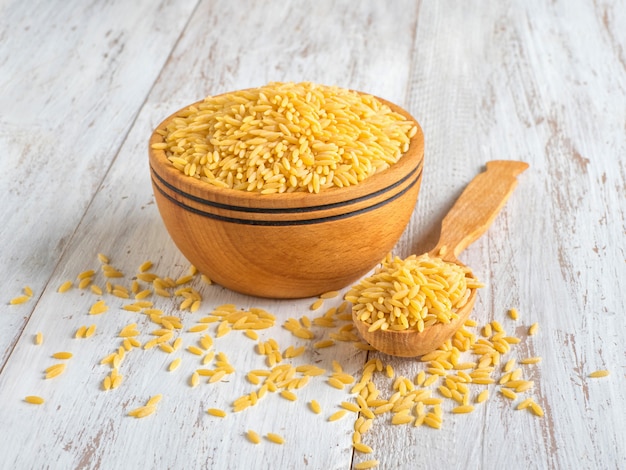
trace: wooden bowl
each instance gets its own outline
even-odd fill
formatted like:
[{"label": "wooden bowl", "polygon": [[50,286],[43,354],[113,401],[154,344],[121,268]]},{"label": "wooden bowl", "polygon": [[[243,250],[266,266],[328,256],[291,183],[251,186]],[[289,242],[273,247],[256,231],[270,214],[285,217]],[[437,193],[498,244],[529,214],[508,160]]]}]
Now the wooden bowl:
[{"label": "wooden bowl", "polygon": [[152,144],[163,142],[162,136],[156,132],[185,109],[178,111],[163,121],[151,136],[149,147],[149,162],[155,199],[166,228],[183,255],[201,272],[220,285],[238,292],[255,296],[275,298],[303,298],[346,287],[371,270],[393,247],[406,227],[415,206],[421,182],[424,150],[423,133],[418,123],[404,110],[393,104],[380,100],[416,124],[418,131],[411,139],[409,150],[391,167],[367,178],[357,185],[341,188],[330,188],[315,194],[303,192],[264,195],[259,193],[220,188],[185,175],[170,164],[163,150],[151,149]]}]

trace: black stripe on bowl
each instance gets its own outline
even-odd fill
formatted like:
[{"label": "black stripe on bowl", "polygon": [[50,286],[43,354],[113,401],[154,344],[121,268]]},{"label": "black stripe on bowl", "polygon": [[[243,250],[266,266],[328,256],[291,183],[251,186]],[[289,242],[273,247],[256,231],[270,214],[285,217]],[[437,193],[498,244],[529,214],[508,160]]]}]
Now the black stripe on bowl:
[{"label": "black stripe on bowl", "polygon": [[[267,226],[279,227],[284,226],[310,225],[345,219],[374,210],[391,202],[403,195],[416,185],[420,181],[421,175],[421,169],[413,180],[402,190],[388,198],[375,204],[356,210],[335,215],[301,220],[253,220],[222,216],[211,213],[188,205],[174,198],[165,192],[153,178],[152,181],[156,189],[166,198],[183,209],[195,214],[216,220],[233,223],[246,225]],[[331,204],[324,206],[317,206],[316,210],[329,206],[333,206],[336,204]],[[224,206],[230,210],[233,206]],[[384,191],[391,189],[391,187],[387,187]],[[398,186],[395,183],[393,187]]]},{"label": "black stripe on bowl", "polygon": [[421,174],[423,160],[420,160],[416,167],[409,173],[401,179],[395,182],[389,186],[372,193],[349,200],[339,202],[307,207],[285,208],[268,208],[256,207],[252,208],[219,203],[190,194],[172,185],[166,181],[155,171],[154,167],[150,166],[152,174],[157,178],[160,183],[171,191],[197,203],[212,207],[231,211],[264,214],[299,213],[313,212],[321,210],[325,210],[359,203],[378,196],[392,190],[405,182],[413,175],[418,172],[418,179]]}]

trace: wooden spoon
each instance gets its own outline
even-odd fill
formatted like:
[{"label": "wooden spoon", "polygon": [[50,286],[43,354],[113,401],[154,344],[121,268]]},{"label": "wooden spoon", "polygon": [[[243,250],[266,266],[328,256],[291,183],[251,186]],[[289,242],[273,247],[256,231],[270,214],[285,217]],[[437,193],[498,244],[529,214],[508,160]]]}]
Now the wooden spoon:
[{"label": "wooden spoon", "polygon": [[[435,257],[464,266],[457,258],[460,253],[483,234],[489,227],[517,184],[516,176],[528,168],[527,162],[497,160],[486,163],[486,171],[478,175],[471,181],[443,220],[439,241],[434,249],[429,252],[430,256]],[[362,337],[377,350],[390,355],[406,357],[413,357],[423,355],[436,349],[452,336],[465,322],[471,313],[476,297],[476,289],[472,289],[467,303],[457,311],[458,318],[448,323],[437,323],[420,332],[415,329],[401,330],[382,330],[368,331],[370,324],[358,319],[353,311],[353,320]]]}]

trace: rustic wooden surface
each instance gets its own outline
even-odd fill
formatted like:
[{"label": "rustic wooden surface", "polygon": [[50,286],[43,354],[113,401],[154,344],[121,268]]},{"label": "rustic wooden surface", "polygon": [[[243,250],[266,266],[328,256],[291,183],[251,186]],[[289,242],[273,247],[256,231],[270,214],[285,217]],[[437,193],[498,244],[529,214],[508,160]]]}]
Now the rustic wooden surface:
[{"label": "rustic wooden surface", "polygon": [[[0,0],[0,217],[0,304],[0,469],[127,468],[310,468],[347,469],[373,457],[382,469],[455,468],[617,469],[626,467],[626,356],[623,342],[626,282],[626,5],[623,1],[481,2],[272,1],[84,2]],[[486,234],[460,256],[488,286],[480,291],[473,318],[480,324],[496,319],[522,339],[514,357],[542,356],[542,363],[527,370],[536,387],[530,393],[545,410],[543,419],[518,410],[493,389],[491,398],[467,416],[446,414],[442,430],[393,425],[382,417],[363,440],[375,449],[369,456],[351,448],[352,419],[326,420],[350,394],[330,387],[321,376],[299,391],[296,403],[274,396],[241,414],[229,411],[232,399],[252,390],[244,372],[265,366],[252,341],[236,331],[215,340],[215,349],[227,353],[237,372],[225,382],[188,387],[187,379],[199,360],[182,349],[170,355],[154,350],[132,350],[120,368],[125,380],[116,390],[104,392],[100,386],[109,369],[99,361],[119,346],[117,334],[124,325],[137,321],[145,342],[151,327],[146,319],[120,309],[125,301],[105,295],[110,311],[94,317],[87,313],[97,296],[77,288],[59,295],[57,286],[87,269],[99,269],[98,253],[105,253],[131,279],[141,262],[152,260],[158,273],[176,278],[186,273],[189,265],[170,242],[153,202],[147,164],[147,142],[151,129],[171,112],[206,95],[272,82],[307,80],[368,91],[405,107],[421,122],[426,140],[426,161],[420,198],[411,223],[394,251],[401,256],[430,250],[438,239],[439,222],[465,186],[492,159],[515,159],[530,163],[511,198]],[[270,301],[238,295],[214,285],[196,284],[204,298],[200,313],[181,313],[187,327],[220,303],[235,303],[239,308],[262,307],[277,315],[277,326],[261,333],[261,339],[275,338],[282,347],[302,343],[280,326],[286,318],[319,315],[308,308],[314,299]],[[307,351],[302,359],[330,370],[333,358],[356,376],[367,359],[379,358],[410,379],[424,366],[419,362],[360,351],[347,342],[331,348]],[[62,376],[45,381],[43,370],[57,361],[50,354],[64,349],[74,354]],[[126,415],[157,392],[164,395],[155,414],[139,421]],[[244,439],[247,429],[282,434],[287,440],[281,447],[266,440],[256,446]],[[76,327],[97,323],[97,333],[89,339],[73,339]],[[25,304],[8,305],[27,284],[35,293]],[[325,411],[317,416],[306,407],[311,398],[319,401]],[[156,299],[161,309],[178,312],[174,300]],[[209,406],[230,412],[224,420],[207,415]],[[22,400],[32,393],[47,400],[38,407]],[[166,372],[173,357],[184,359],[178,371]],[[608,378],[590,379],[589,372],[610,369]],[[516,323],[505,316],[512,306],[521,312]],[[528,325],[539,322],[539,334],[527,338]],[[388,393],[390,380],[380,375],[378,387]],[[33,344],[37,331],[45,335],[42,345]],[[188,346],[198,335],[181,333]],[[341,303],[338,298],[325,301],[325,308]]]}]

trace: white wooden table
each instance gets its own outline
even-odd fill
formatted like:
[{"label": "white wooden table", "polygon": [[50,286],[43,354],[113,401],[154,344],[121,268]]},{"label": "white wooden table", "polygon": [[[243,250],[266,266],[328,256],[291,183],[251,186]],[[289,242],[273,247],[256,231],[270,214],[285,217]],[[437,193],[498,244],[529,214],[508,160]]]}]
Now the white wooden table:
[{"label": "white wooden table", "polygon": [[[626,468],[626,361],[624,343],[626,300],[626,4],[622,0],[530,2],[426,1],[262,1],[206,0],[106,2],[0,0],[0,280],[0,469],[229,468],[346,469],[375,458],[382,469],[609,469]],[[442,428],[391,425],[389,415],[380,415],[362,441],[375,450],[366,455],[351,448],[355,413],[331,423],[326,418],[356,396],[328,385],[333,359],[357,379],[366,361],[377,358],[411,380],[426,366],[420,362],[359,350],[347,341],[319,351],[281,327],[287,318],[316,317],[342,300],[328,299],[320,312],[308,310],[314,299],[275,301],[251,298],[193,280],[204,300],[198,313],[178,311],[179,299],[151,297],[157,308],[183,319],[183,347],[173,353],[135,347],[118,367],[125,379],[117,389],[104,391],[101,384],[112,368],[99,362],[121,345],[120,328],[135,321],[143,344],[154,328],[147,316],[121,309],[130,301],[77,288],[76,274],[94,268],[96,284],[105,287],[97,254],[106,254],[125,277],[114,281],[130,286],[140,264],[151,259],[154,272],[177,279],[190,268],[168,237],[153,201],[147,163],[147,142],[151,129],[168,114],[206,95],[278,81],[306,80],[367,91],[404,106],[421,122],[426,138],[426,160],[422,189],[412,221],[394,251],[401,256],[430,249],[438,238],[439,222],[465,185],[492,159],[516,159],[530,163],[515,192],[487,234],[461,256],[484,282],[473,316],[479,325],[495,320],[522,340],[509,357],[542,356],[542,363],[523,369],[536,386],[512,402],[491,386],[491,398],[469,415],[453,415],[446,400]],[[259,332],[262,341],[274,338],[282,347],[306,345],[306,352],[290,364],[314,364],[327,371],[298,391],[295,403],[271,393],[256,406],[234,414],[231,402],[256,388],[245,377],[251,369],[267,368],[253,341],[237,330],[214,340],[214,350],[226,353],[236,371],[221,382],[190,387],[189,378],[201,360],[186,350],[200,335],[186,330],[224,302],[241,308],[262,307],[277,316],[276,326]],[[156,394],[164,395],[154,414],[139,420],[126,414]],[[285,445],[250,443],[244,435],[248,429],[284,436]],[[545,410],[543,419],[514,407],[525,396],[532,396]],[[60,377],[44,380],[44,369],[61,361],[68,365]],[[391,379],[380,373],[375,380],[384,397],[392,395]],[[110,306],[107,313],[89,316],[89,307],[100,297]],[[77,327],[97,324],[94,336],[75,340]],[[34,294],[23,304],[9,305],[29,285]],[[62,295],[56,291],[65,280],[74,280],[75,287]],[[28,394],[44,397],[42,406],[23,401]],[[58,350],[74,353],[68,361],[51,358]],[[206,414],[212,407],[226,410],[225,419]],[[610,376],[592,380],[590,372],[608,369]],[[323,413],[314,415],[307,403],[318,400]],[[182,366],[170,373],[167,365],[179,356]],[[328,337],[328,329],[313,327],[318,339]],[[529,338],[527,328],[537,321],[540,331]],[[520,313],[516,322],[505,315],[514,306]],[[43,344],[35,345],[36,333],[43,334]]]}]

